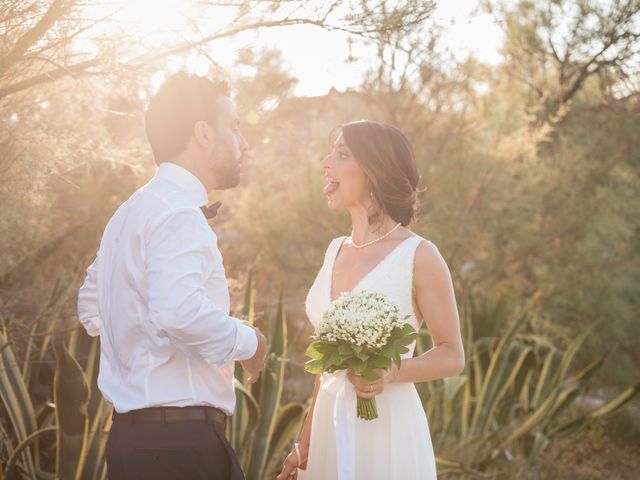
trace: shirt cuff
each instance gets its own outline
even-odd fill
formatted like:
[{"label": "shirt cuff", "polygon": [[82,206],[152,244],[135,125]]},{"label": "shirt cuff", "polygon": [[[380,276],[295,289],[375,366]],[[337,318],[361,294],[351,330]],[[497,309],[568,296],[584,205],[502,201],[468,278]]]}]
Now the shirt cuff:
[{"label": "shirt cuff", "polygon": [[81,320],[81,322],[86,331],[88,335],[93,337],[95,336],[99,336],[100,332],[99,325],[99,321],[97,317],[94,319],[90,318]]},{"label": "shirt cuff", "polygon": [[257,336],[255,330],[251,327],[238,321],[237,335],[236,336],[235,354],[234,356],[236,360],[246,360],[252,358],[255,354],[257,350],[258,342]]}]

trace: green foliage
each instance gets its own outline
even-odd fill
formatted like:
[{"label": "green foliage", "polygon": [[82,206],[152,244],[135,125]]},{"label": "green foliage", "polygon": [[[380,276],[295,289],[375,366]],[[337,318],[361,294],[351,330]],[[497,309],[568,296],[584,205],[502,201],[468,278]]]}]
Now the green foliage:
[{"label": "green foliage", "polygon": [[[284,387],[284,372],[288,354],[287,321],[281,297],[275,316],[268,318],[267,331],[269,342],[266,365],[258,381],[252,385],[246,384],[245,372],[237,365],[235,382],[237,398],[236,410],[228,425],[227,436],[238,455],[248,480],[258,480],[275,477],[285,452],[291,445],[299,433],[306,409],[301,404],[295,403],[282,404],[281,400]],[[255,312],[254,305],[255,295],[254,276],[250,273],[246,288],[243,313],[250,323],[255,323]]]},{"label": "green foliage", "polygon": [[[99,339],[87,336],[79,327],[72,329],[70,336],[64,332],[56,333],[53,324],[42,332],[42,324],[37,324],[28,339],[27,357],[21,371],[5,327],[0,337],[0,397],[7,415],[7,422],[0,420],[0,434],[10,442],[1,445],[7,456],[3,461],[2,472],[6,479],[31,478],[106,479],[105,448],[112,407],[105,403],[96,385],[99,360]],[[239,455],[248,478],[263,479],[274,473],[278,468],[284,453],[298,433],[306,410],[303,405],[295,403],[281,404],[284,381],[284,369],[287,359],[287,321],[282,302],[280,302],[275,317],[270,318],[268,326],[270,343],[266,367],[257,383],[250,385],[244,384],[244,374],[241,369],[235,381],[238,408],[229,423],[228,437]],[[41,398],[35,380],[43,360],[53,361],[55,368],[46,381],[49,389],[45,397]],[[249,276],[244,311],[250,322],[255,321],[253,276]]]},{"label": "green foliage", "polygon": [[57,339],[54,344],[57,362],[53,385],[56,423],[57,427],[57,436],[56,475],[62,478],[78,478],[82,469],[82,464],[85,459],[83,452],[87,447],[89,423],[86,413],[86,409],[89,398],[89,387],[83,369],[71,355],[61,340]]},{"label": "green foliage", "polygon": [[[451,270],[457,294],[463,295],[466,289],[513,294],[514,300],[534,298],[536,330],[560,343],[592,321],[599,323],[600,335],[587,338],[575,361],[584,367],[610,349],[612,358],[597,374],[600,386],[619,387],[635,380],[634,365],[640,361],[634,339],[640,336],[638,292],[640,288],[639,213],[640,170],[637,153],[640,149],[638,97],[617,66],[627,65],[631,55],[637,55],[637,37],[618,34],[630,28],[629,18],[637,18],[637,0],[604,4],[565,1],[559,2],[518,2],[490,12],[505,21],[505,61],[495,66],[482,65],[474,60],[454,64],[428,41],[415,45],[409,65],[393,62],[391,53],[378,61],[383,74],[371,73],[363,87],[342,93],[334,91],[320,98],[293,98],[285,100],[249,128],[255,160],[250,163],[251,178],[239,193],[233,192],[233,218],[220,228],[239,239],[229,257],[232,264],[249,264],[259,257],[265,276],[286,283],[289,296],[301,303],[321,264],[328,241],[349,231],[348,216],[327,209],[322,193],[322,174],[318,162],[330,149],[329,133],[336,125],[359,118],[370,118],[395,124],[407,133],[413,144],[424,188],[421,215],[413,230],[437,244]],[[608,17],[622,20],[616,24],[607,22]],[[571,23],[576,30],[561,30]],[[557,61],[549,41],[560,56]],[[603,53],[595,45],[608,46]],[[586,45],[580,36],[591,39]]]},{"label": "green foliage", "polygon": [[[9,441],[1,447],[8,455],[1,468],[6,479],[39,478],[99,479],[106,478],[104,455],[107,433],[106,426],[111,414],[111,407],[107,406],[96,386],[98,370],[99,348],[98,339],[79,334],[77,329],[70,335],[57,335],[52,345],[48,340],[40,341],[36,329],[30,338],[28,351],[33,357],[25,359],[25,368],[20,372],[6,328],[0,336],[0,394],[7,417],[7,422],[0,422],[0,434]],[[55,372],[48,384],[51,389],[46,397],[40,399],[34,386],[38,363],[51,358],[51,348],[55,353]],[[80,364],[76,358],[86,353],[86,360]]]},{"label": "green foliage", "polygon": [[400,355],[410,351],[407,346],[416,339],[417,334],[412,325],[406,323],[401,327],[397,327],[392,330],[385,346],[379,349],[371,349],[357,345],[344,342],[334,342],[319,340],[315,340],[308,347],[305,354],[312,358],[305,365],[305,371],[316,375],[324,372],[333,373],[338,370],[351,369],[357,374],[372,382],[379,378],[375,373],[376,369],[389,370],[393,362],[399,367],[401,363]]},{"label": "green foliage", "polygon": [[[462,312],[462,319],[467,357],[465,373],[454,377],[423,385],[421,391],[436,451],[452,462],[445,471],[491,471],[491,462],[499,456],[528,458],[532,465],[552,440],[578,431],[595,419],[603,418],[618,412],[640,392],[640,383],[628,388],[599,408],[583,413],[576,410],[575,400],[584,395],[595,372],[603,365],[604,357],[571,374],[570,368],[577,353],[594,328],[587,328],[561,349],[544,338],[524,331],[530,323],[530,313],[525,310],[516,311],[503,301],[495,302],[475,299],[470,296],[465,298]],[[492,318],[496,324],[508,325],[505,329],[489,336],[479,336],[474,325]]]},{"label": "green foliage", "polygon": [[[258,48],[243,51],[238,61],[247,77],[231,73],[252,154],[247,160],[246,181],[240,189],[222,195],[227,210],[216,221],[216,230],[231,276],[238,277],[258,261],[269,286],[286,285],[290,324],[305,322],[301,305],[331,239],[350,230],[348,216],[327,209],[322,193],[322,174],[317,163],[330,148],[328,133],[338,124],[363,117],[395,124],[407,133],[413,144],[424,187],[421,215],[413,230],[436,243],[451,269],[457,297],[471,291],[510,296],[513,306],[527,302],[529,316],[506,344],[497,345],[514,318],[491,308],[476,311],[464,330],[473,329],[466,374],[433,384],[433,401],[425,402],[437,445],[452,446],[458,436],[486,435],[501,427],[510,433],[550,399],[545,409],[558,405],[557,415],[543,428],[544,419],[497,452],[542,452],[551,437],[567,433],[584,423],[582,417],[568,417],[576,390],[566,392],[575,376],[564,374],[564,390],[556,383],[567,362],[597,389],[619,389],[622,404],[633,396],[640,354],[637,348],[640,277],[640,161],[640,109],[633,67],[637,62],[638,1],[595,2],[557,1],[485,2],[489,13],[504,27],[503,62],[485,66],[472,58],[458,63],[444,53],[437,28],[421,26],[433,5],[417,0],[371,14],[371,2],[364,2],[340,28],[355,28],[372,38],[380,53],[360,87],[315,98],[291,98],[294,82],[278,53]],[[28,9],[14,1],[0,8],[8,30],[2,52],[0,136],[0,197],[3,207],[0,217],[0,317],[10,320],[1,349],[3,400],[1,459],[13,458],[11,472],[55,472],[57,423],[53,409],[53,364],[74,370],[63,355],[54,356],[50,339],[58,318],[72,318],[79,274],[92,258],[103,226],[118,204],[151,175],[152,163],[141,121],[153,74],[167,65],[148,63],[146,68],[121,69],[122,39],[99,38],[101,29],[87,31],[100,52],[86,69],[74,70],[77,48],[70,48],[75,33],[89,26],[90,17],[76,18],[80,9],[61,8],[47,31],[14,48],[52,3],[33,1]],[[81,366],[92,361],[88,412],[89,458],[100,459],[103,415],[92,379],[97,366],[80,336],[63,344]],[[259,421],[258,388],[237,383],[242,422],[231,421],[242,456],[254,440]],[[244,19],[248,22],[286,18],[291,11],[286,1],[267,11],[258,2],[249,2]],[[284,446],[292,423],[264,422],[259,426]],[[568,346],[585,325],[595,324],[598,334],[588,335],[574,354],[567,356]],[[270,411],[280,411],[283,418],[297,417],[300,406],[281,407],[271,392]],[[75,431],[86,428],[78,403],[71,402],[69,417]],[[510,416],[503,411],[514,396],[509,380],[522,392]],[[99,460],[86,460],[84,472],[93,461],[94,479],[103,475]],[[438,459],[438,468],[458,469],[460,462]],[[226,36],[239,25],[232,21],[219,35]],[[287,359],[303,353],[291,344]],[[215,61],[216,50],[197,45]],[[513,380],[505,364],[519,366]],[[26,87],[9,95],[6,89],[18,85]],[[466,429],[455,419],[464,412]],[[501,443],[490,438],[488,451]],[[513,308],[500,300],[495,308]],[[41,77],[41,83],[23,83]]]},{"label": "green foliage", "polygon": [[[409,351],[408,345],[416,339],[417,333],[412,325],[406,323],[401,327],[396,327],[392,329],[385,345],[378,349],[369,348],[343,341],[329,341],[317,339],[310,344],[306,351],[306,355],[312,358],[305,365],[304,370],[312,374],[318,375],[324,372],[333,373],[339,370],[348,369],[370,381],[375,381],[379,379],[375,369],[390,370],[393,361],[399,368],[401,364],[401,355]],[[365,399],[357,397],[357,417],[367,420],[372,420],[378,417],[375,399]]]}]

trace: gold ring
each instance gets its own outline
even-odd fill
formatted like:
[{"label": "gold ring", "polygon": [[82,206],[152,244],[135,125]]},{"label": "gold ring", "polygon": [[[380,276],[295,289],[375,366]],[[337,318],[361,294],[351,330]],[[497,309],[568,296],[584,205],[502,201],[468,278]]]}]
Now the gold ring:
[{"label": "gold ring", "polygon": [[369,392],[372,392],[373,390],[373,385],[369,385]]}]

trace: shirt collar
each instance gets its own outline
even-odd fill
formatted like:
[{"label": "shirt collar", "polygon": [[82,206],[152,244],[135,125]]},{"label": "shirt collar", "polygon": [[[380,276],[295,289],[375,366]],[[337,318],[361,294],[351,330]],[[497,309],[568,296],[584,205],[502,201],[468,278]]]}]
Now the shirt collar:
[{"label": "shirt collar", "polygon": [[197,206],[202,206],[208,204],[208,193],[202,182],[198,178],[185,168],[174,163],[168,162],[164,162],[160,164],[156,173],[156,177],[174,183],[187,192],[189,196]]}]

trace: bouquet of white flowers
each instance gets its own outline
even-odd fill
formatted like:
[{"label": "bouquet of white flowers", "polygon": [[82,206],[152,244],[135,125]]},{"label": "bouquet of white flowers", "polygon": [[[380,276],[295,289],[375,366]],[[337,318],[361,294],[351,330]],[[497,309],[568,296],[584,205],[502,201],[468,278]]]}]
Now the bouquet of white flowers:
[{"label": "bouquet of white flowers", "polygon": [[[377,369],[388,370],[394,361],[400,368],[402,353],[408,352],[407,346],[418,336],[412,325],[399,318],[399,308],[381,293],[362,291],[358,293],[344,293],[323,312],[323,320],[317,328],[312,342],[305,353],[313,359],[305,363],[305,370],[313,374],[332,373],[338,370],[349,369],[370,381],[375,381],[380,378],[373,372]],[[378,418],[375,399],[357,398],[357,417],[370,420]]]}]

